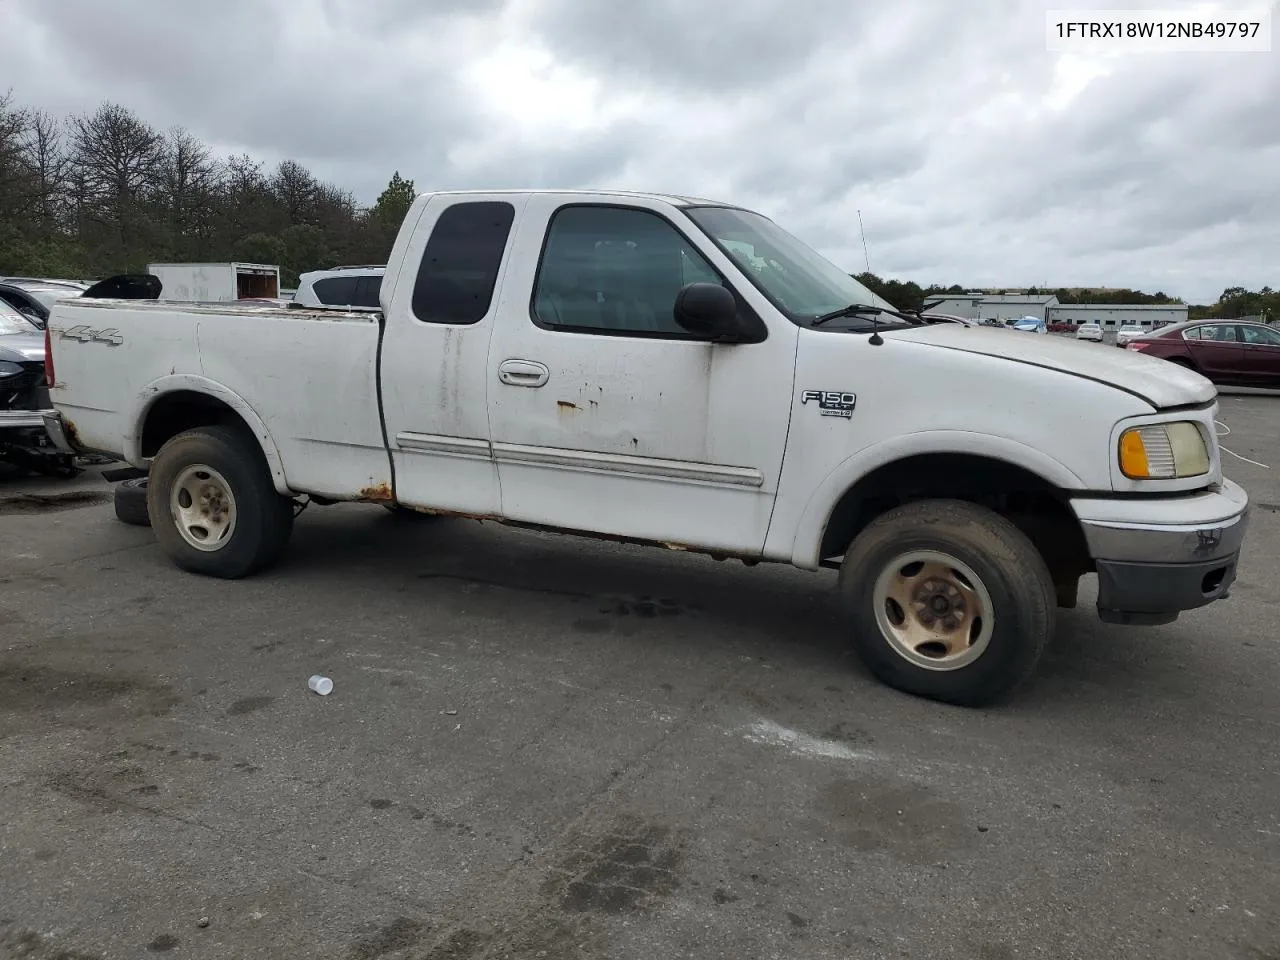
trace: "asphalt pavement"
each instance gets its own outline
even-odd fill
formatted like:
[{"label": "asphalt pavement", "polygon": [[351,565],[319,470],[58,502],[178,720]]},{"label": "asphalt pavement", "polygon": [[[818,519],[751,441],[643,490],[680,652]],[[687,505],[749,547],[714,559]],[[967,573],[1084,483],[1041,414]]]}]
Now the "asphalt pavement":
[{"label": "asphalt pavement", "polygon": [[[1247,487],[1256,506],[1239,580],[1231,598],[1156,629],[1099,624],[1087,580],[1078,610],[1060,611],[1058,633],[1037,681],[1012,703],[991,711],[951,708],[901,695],[875,683],[847,653],[833,599],[833,576],[529,533],[463,520],[403,525],[376,507],[311,508],[299,519],[286,564],[254,579],[226,583],[177,572],[157,551],[149,531],[116,522],[105,483],[91,474],[73,483],[0,479],[0,956],[52,960],[172,957],[379,960],[490,958],[1130,958],[1280,958],[1280,646],[1274,624],[1280,609],[1280,397],[1223,397],[1227,474]],[[314,673],[333,678],[329,697],[307,691]]]}]

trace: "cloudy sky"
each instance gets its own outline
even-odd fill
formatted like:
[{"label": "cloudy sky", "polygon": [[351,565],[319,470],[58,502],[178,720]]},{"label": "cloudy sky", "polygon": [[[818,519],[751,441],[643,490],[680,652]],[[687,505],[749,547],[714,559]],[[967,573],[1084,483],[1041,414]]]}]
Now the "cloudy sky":
[{"label": "cloudy sky", "polygon": [[18,102],[63,115],[91,110],[104,99],[124,104],[157,127],[184,126],[221,152],[247,152],[270,162],[290,156],[371,203],[396,168],[423,190],[460,187],[591,186],[667,191],[732,200],[763,211],[855,273],[866,267],[857,216],[861,211],[874,272],[924,284],[1136,286],[1210,303],[1228,286],[1280,286],[1280,43],[1269,53],[1079,54],[1046,50],[1046,7],[1244,9],[1248,3],[991,0],[642,0],[225,0],[220,4],[161,0],[0,0],[0,83]]}]

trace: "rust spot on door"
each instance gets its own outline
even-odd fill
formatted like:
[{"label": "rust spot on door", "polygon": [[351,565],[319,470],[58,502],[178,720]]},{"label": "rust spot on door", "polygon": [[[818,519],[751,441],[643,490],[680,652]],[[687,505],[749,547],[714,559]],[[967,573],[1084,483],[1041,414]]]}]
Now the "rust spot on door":
[{"label": "rust spot on door", "polygon": [[576,411],[580,409],[577,405],[572,402],[565,400],[559,400],[557,403],[558,410],[562,412],[571,410]]},{"label": "rust spot on door", "polygon": [[63,417],[63,426],[64,434],[68,442],[72,447],[79,448],[81,445],[76,426],[70,419]]},{"label": "rust spot on door", "polygon": [[360,499],[365,501],[378,502],[388,502],[394,499],[392,488],[388,482],[382,482],[375,485],[371,485],[364,488],[360,491]]}]

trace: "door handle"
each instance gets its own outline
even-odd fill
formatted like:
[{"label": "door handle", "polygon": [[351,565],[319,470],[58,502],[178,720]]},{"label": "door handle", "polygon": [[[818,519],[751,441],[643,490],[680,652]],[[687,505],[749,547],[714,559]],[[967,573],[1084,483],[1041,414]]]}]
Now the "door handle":
[{"label": "door handle", "polygon": [[549,370],[545,365],[536,362],[518,359],[509,359],[500,364],[498,370],[500,379],[504,384],[526,387],[541,387],[549,381]]}]

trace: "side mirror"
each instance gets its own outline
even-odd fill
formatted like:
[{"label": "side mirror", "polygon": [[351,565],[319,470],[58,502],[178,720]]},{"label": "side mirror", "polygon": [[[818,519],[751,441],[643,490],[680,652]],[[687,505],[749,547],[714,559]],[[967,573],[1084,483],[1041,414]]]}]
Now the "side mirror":
[{"label": "side mirror", "polygon": [[705,282],[695,282],[684,286],[676,296],[674,315],[678,324],[691,333],[711,339],[737,340],[744,333],[740,328],[736,298],[731,291],[720,284]]}]

